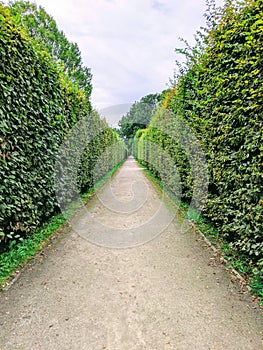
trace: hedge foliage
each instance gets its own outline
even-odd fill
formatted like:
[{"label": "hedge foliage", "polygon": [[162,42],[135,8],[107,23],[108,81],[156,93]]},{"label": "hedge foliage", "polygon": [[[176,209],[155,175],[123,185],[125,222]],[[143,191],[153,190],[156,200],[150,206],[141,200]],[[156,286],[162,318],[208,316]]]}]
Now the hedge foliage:
[{"label": "hedge foliage", "polygon": [[[192,48],[188,46],[183,50],[177,50],[186,55],[186,66],[179,65],[179,72],[175,84],[165,95],[161,109],[170,113],[160,113],[154,117],[149,128],[137,133],[135,152],[146,164],[159,157],[154,151],[149,162],[149,149],[143,140],[149,140],[167,150],[177,167],[181,180],[183,199],[189,202],[193,188],[194,177],[189,162],[189,157],[178,142],[172,142],[177,129],[174,125],[175,115],[182,119],[197,137],[205,153],[209,174],[209,190],[204,212],[205,217],[218,229],[222,237],[229,242],[237,253],[244,256],[250,266],[254,266],[259,273],[263,267],[263,241],[262,237],[263,227],[263,106],[263,0],[246,0],[242,1],[227,1],[222,9],[210,7],[207,14],[208,28],[197,36],[196,46]],[[167,130],[164,134],[161,130]]]},{"label": "hedge foliage", "polygon": [[54,214],[58,208],[54,188],[54,171],[56,156],[59,148],[68,133],[77,122],[88,115],[88,127],[94,131],[97,136],[89,142],[83,154],[82,161],[79,167],[79,185],[80,191],[87,191],[93,184],[93,172],[92,168],[100,156],[110,145],[118,143],[118,155],[105,157],[101,167],[101,176],[125,157],[125,149],[116,132],[110,129],[97,113],[91,111],[91,106],[87,96],[87,90],[80,90],[78,84],[74,84],[71,79],[51,55],[44,48],[40,48],[32,38],[17,25],[10,15],[9,8],[0,4],[0,131],[1,145],[0,168],[0,241],[5,242],[11,239],[22,237],[31,232]]}]

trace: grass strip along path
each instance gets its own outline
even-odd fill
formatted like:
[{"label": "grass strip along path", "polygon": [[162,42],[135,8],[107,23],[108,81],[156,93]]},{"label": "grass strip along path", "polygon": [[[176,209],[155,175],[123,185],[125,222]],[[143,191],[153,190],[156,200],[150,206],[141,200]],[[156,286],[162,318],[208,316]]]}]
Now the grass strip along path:
[{"label": "grass strip along path", "polygon": [[262,348],[262,318],[260,310],[249,294],[241,293],[240,288],[225,269],[218,263],[213,254],[191,230],[182,230],[174,213],[164,203],[165,201],[133,159],[129,158],[113,178],[99,190],[84,209],[70,222],[72,230],[54,243],[34,264],[30,263],[10,289],[1,293],[0,328],[0,348],[4,350],[53,349],[51,350],[70,349],[96,350],[100,349],[123,350],[139,350],[143,349],[156,350],[166,349],[177,350],[208,349],[221,350],[258,350]]}]

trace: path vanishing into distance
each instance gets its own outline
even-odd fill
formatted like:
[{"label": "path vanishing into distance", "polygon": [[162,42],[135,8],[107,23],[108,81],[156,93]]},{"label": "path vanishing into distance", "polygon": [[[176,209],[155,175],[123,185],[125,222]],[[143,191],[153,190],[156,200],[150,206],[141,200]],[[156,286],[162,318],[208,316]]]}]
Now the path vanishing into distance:
[{"label": "path vanishing into distance", "polygon": [[1,293],[0,328],[0,350],[71,350],[75,349],[92,350],[171,350],[262,350],[262,313],[248,293],[243,293],[234,278],[225,269],[200,237],[190,229],[182,229],[171,207],[163,204],[161,191],[144,174],[133,159],[129,158],[117,173],[89,202],[86,209],[82,209],[71,223],[71,229],[66,227],[50,243],[25,269],[9,289]]}]

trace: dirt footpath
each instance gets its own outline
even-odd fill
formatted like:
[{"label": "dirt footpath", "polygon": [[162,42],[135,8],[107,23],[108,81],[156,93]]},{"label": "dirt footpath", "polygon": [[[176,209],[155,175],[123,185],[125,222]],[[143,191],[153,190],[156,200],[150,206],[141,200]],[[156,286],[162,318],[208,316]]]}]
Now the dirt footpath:
[{"label": "dirt footpath", "polygon": [[109,184],[89,203],[87,211],[80,213],[79,217],[72,222],[73,230],[55,243],[47,250],[45,255],[27,268],[9,290],[0,294],[1,301],[0,320],[0,349],[5,350],[72,350],[76,349],[83,350],[195,350],[263,350],[262,339],[263,324],[260,310],[252,301],[249,295],[240,293],[240,288],[222,266],[214,263],[213,255],[193,232],[183,232],[160,201],[159,195],[137,166],[133,159],[129,159]]}]

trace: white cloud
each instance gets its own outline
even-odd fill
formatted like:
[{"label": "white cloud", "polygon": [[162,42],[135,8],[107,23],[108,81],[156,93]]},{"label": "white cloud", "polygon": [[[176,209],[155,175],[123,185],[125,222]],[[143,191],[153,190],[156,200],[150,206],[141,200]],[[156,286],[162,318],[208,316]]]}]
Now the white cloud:
[{"label": "white cloud", "polygon": [[[160,92],[167,87],[169,80],[173,75],[175,57],[174,48],[182,45],[177,38],[182,37],[193,43],[193,36],[198,28],[206,23],[203,15],[205,8],[205,0],[113,0],[36,0],[37,4],[43,6],[50,15],[57,21],[59,28],[63,30],[68,38],[79,45],[85,65],[91,68],[93,76],[93,90],[92,99],[94,106],[99,108],[108,105],[127,103],[137,100],[149,93]],[[223,0],[218,1],[221,5]]]}]

